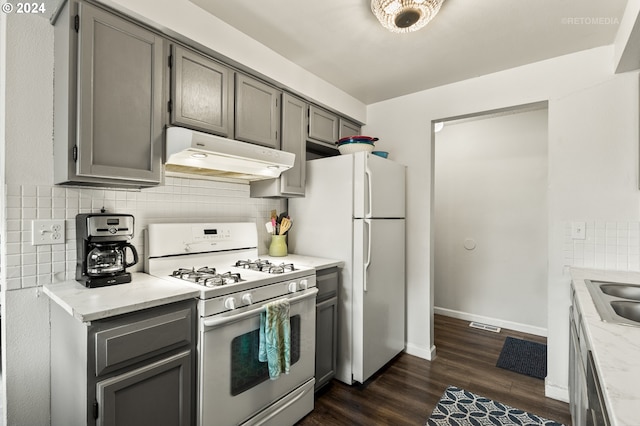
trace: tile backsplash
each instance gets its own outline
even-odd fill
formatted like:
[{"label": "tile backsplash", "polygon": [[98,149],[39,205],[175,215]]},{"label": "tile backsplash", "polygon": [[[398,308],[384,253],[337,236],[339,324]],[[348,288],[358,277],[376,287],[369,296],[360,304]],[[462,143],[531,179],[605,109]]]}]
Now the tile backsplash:
[{"label": "tile backsplash", "polygon": [[[139,190],[108,189],[77,187],[18,185],[7,185],[5,189],[5,207],[6,231],[3,238],[6,245],[5,284],[8,290],[36,286],[75,278],[76,249],[75,216],[79,213],[99,212],[103,207],[107,212],[132,214],[135,218],[135,234],[132,242],[136,247],[142,259],[144,255],[143,233],[149,223],[174,222],[253,222],[257,224],[259,240],[258,247],[260,253],[266,252],[269,237],[263,224],[268,220],[271,210],[275,208],[279,212],[286,208],[286,200],[253,198],[249,197],[249,185],[243,184],[172,177],[167,177],[163,186]],[[31,244],[31,224],[33,219],[65,219],[66,231],[65,244],[37,246]],[[142,271],[143,260],[130,271]]]},{"label": "tile backsplash", "polygon": [[586,222],[586,229],[585,239],[573,239],[571,231],[572,222],[566,222],[564,228],[564,265],[571,266],[588,267],[602,269],[628,271],[640,271],[640,222]]}]

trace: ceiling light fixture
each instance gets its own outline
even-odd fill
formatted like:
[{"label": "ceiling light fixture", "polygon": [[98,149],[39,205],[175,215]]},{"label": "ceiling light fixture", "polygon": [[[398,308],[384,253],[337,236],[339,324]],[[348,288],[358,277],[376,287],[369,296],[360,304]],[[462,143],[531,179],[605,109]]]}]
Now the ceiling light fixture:
[{"label": "ceiling light fixture", "polygon": [[424,27],[438,12],[444,0],[371,0],[371,8],[374,14],[383,26],[389,30],[396,33],[405,33],[415,31]]}]

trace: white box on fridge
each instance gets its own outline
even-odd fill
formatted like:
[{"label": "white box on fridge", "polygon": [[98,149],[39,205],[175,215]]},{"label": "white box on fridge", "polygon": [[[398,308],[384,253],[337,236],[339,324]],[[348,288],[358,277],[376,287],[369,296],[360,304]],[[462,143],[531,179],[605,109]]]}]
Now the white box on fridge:
[{"label": "white box on fridge", "polygon": [[307,161],[306,197],[289,200],[289,212],[294,219],[294,225],[289,234],[289,247],[293,253],[338,259],[345,261],[341,276],[338,317],[339,325],[337,378],[345,383],[364,382],[405,348],[405,166],[366,152]]}]

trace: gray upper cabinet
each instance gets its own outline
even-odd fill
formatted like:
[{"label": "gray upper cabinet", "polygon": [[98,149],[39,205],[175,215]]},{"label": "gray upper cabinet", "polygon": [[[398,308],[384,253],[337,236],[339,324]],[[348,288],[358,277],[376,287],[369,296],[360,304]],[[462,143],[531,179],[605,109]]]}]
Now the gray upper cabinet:
[{"label": "gray upper cabinet", "polygon": [[316,106],[311,105],[309,109],[309,121],[308,138],[313,141],[320,142],[335,146],[335,142],[339,139],[339,117],[335,114],[331,113]]},{"label": "gray upper cabinet", "polygon": [[163,38],[128,21],[86,3],[69,2],[56,22],[55,37],[56,54],[55,115],[54,147],[55,159],[55,183],[141,187],[159,184],[162,180],[163,105]]},{"label": "gray upper cabinet", "polygon": [[232,111],[233,97],[233,71],[227,67],[206,57],[176,45],[173,45],[170,63],[171,69],[171,123],[226,137],[231,137],[233,128],[233,115]]},{"label": "gray upper cabinet", "polygon": [[307,120],[307,111],[308,107],[305,102],[286,93],[284,93],[282,103],[283,107],[282,118],[282,150],[296,154],[294,166],[282,174],[282,191],[286,194],[303,196],[305,192],[306,163],[305,158],[305,132]]},{"label": "gray upper cabinet", "polygon": [[350,136],[360,135],[361,129],[360,125],[346,120],[340,117],[339,124],[339,139]]},{"label": "gray upper cabinet", "polygon": [[252,182],[250,192],[251,197],[287,197],[304,196],[305,192],[306,164],[306,137],[308,104],[301,100],[285,92],[282,96],[282,112],[281,149],[295,154],[294,167],[282,173],[281,178]]},{"label": "gray upper cabinet", "polygon": [[279,130],[281,119],[280,99],[283,92],[260,81],[240,73],[236,73],[235,94],[235,139],[240,140],[273,148],[280,149],[280,137]]}]

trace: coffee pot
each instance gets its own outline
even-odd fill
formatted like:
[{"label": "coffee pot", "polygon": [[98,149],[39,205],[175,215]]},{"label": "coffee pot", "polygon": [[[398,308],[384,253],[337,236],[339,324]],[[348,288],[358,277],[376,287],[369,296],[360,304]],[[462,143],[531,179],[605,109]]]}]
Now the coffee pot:
[{"label": "coffee pot", "polygon": [[[98,287],[131,282],[131,274],[125,270],[139,262],[137,251],[130,241],[134,233],[134,216],[126,214],[115,214],[101,213],[99,214],[80,214],[76,216],[76,243],[77,257],[76,280],[88,287]],[[126,259],[128,251],[133,258],[130,262]]]},{"label": "coffee pot", "polygon": [[[125,272],[126,268],[135,265],[138,261],[138,254],[134,246],[129,243],[112,243],[104,244],[96,243],[93,248],[89,253],[87,257],[87,275],[97,277],[116,274]],[[134,260],[130,263],[126,261],[126,248],[131,251]]]}]

